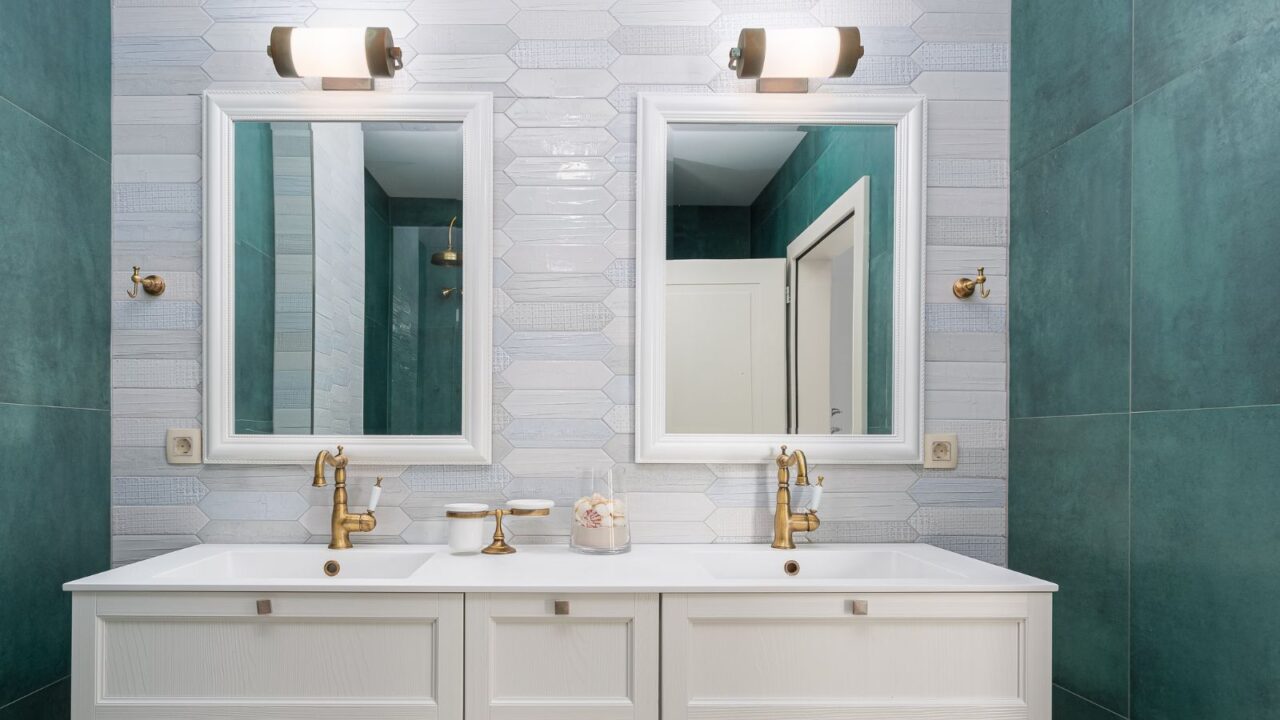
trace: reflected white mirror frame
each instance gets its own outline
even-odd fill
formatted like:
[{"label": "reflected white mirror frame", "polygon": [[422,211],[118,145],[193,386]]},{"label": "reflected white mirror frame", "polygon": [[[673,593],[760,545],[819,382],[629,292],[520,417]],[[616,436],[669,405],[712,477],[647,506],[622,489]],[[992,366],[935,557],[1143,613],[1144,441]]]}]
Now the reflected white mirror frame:
[{"label": "reflected white mirror frame", "polygon": [[[492,95],[487,93],[327,93],[302,91],[294,92],[207,92],[204,97],[204,296],[204,462],[211,463],[299,464],[311,461],[319,450],[343,445],[353,464],[488,464],[491,458],[492,368]],[[327,121],[458,122],[463,129],[463,226],[467,228],[463,285],[467,290],[462,319],[462,433],[455,436],[238,435],[234,433],[234,127],[234,121],[323,122]]]},{"label": "reflected white mirror frame", "polygon": [[[851,464],[907,464],[923,462],[923,309],[925,154],[925,100],[923,96],[830,94],[794,95],[736,94],[714,95],[670,95],[641,93],[638,99],[636,256],[637,270],[636,462],[645,463],[768,463],[784,444],[803,449],[811,462]],[[666,432],[666,350],[665,327],[667,172],[669,125],[678,123],[723,123],[809,125],[889,125],[895,127],[893,335],[893,433],[884,435],[678,434]]]}]

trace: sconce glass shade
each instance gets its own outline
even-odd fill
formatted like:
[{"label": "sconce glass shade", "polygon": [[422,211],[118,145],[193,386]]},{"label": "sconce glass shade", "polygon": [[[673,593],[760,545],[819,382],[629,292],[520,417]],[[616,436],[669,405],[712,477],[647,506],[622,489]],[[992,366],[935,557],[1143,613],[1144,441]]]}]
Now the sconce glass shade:
[{"label": "sconce glass shade", "polygon": [[778,29],[746,28],[740,32],[738,44],[731,52],[729,67],[735,70],[738,78],[809,78],[848,77],[853,74],[864,51],[860,41],[860,31],[855,27]]},{"label": "sconce glass shade", "polygon": [[392,78],[396,69],[402,68],[400,48],[396,48],[389,28],[382,27],[360,28],[302,28],[279,26],[272,29],[268,54],[272,59],[278,74],[283,77],[363,78]]}]

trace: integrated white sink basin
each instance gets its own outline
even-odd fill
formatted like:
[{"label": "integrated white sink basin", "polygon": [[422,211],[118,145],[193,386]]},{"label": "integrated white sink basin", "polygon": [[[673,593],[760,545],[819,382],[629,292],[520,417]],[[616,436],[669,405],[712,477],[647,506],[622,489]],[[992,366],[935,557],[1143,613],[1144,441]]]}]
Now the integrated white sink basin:
[{"label": "integrated white sink basin", "polygon": [[[303,580],[325,580],[330,578],[348,580],[395,580],[408,578],[421,569],[433,556],[433,552],[410,548],[363,548],[335,551],[323,546],[297,547],[246,546],[242,548],[228,549],[190,563],[157,574],[157,578],[223,583],[240,581]],[[325,565],[333,561],[337,566]]]},{"label": "integrated white sink basin", "polygon": [[787,578],[833,580],[901,580],[956,579],[960,574],[910,554],[892,549],[829,549],[819,546],[810,546],[795,550],[771,550],[767,552],[702,552],[696,554],[697,562],[713,577],[726,580],[766,580]]},{"label": "integrated white sink basin", "polygon": [[[925,544],[802,544],[794,550],[770,549],[767,544],[733,545],[634,545],[630,553],[614,556],[594,556],[575,553],[565,545],[518,544],[518,553],[504,556],[452,555],[445,546],[369,545],[334,551],[322,545],[197,545],[64,584],[69,591],[166,591],[465,592],[920,592],[1043,592],[1057,589],[1049,583]],[[325,563],[332,560],[341,566],[335,576],[325,574]],[[787,562],[796,562],[795,574],[787,574]]]}]

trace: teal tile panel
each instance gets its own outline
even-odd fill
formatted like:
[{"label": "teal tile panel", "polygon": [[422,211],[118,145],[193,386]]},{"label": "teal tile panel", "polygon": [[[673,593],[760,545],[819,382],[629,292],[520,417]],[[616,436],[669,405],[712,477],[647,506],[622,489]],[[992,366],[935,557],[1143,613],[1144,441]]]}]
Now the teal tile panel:
[{"label": "teal tile panel", "polygon": [[1128,411],[1129,407],[1130,157],[1131,117],[1126,109],[1014,173],[1011,194],[1010,291],[1010,410],[1012,418]]},{"label": "teal tile panel", "polygon": [[1134,105],[1133,255],[1134,259],[1133,410],[1183,409],[1280,403],[1280,313],[1274,310],[1280,303],[1280,243],[1276,243],[1280,215],[1280,117],[1280,26],[1244,39]]},{"label": "teal tile panel", "polygon": [[1054,682],[1109,709],[1126,713],[1129,699],[1129,414],[1011,420],[1010,424],[1009,509],[1009,565],[1013,569],[1057,583],[1060,588],[1053,601]]},{"label": "teal tile panel", "polygon": [[69,674],[71,609],[70,596],[61,590],[62,583],[104,570],[109,566],[110,528],[110,420],[108,411],[0,404],[0,453],[5,459],[5,503],[20,512],[8,515],[0,527],[0,665],[0,705],[5,705]]},{"label": "teal tile panel", "polygon": [[1280,435],[1280,406],[1233,409],[1137,413],[1133,418],[1133,716],[1139,718],[1240,720],[1273,717],[1280,706],[1280,618],[1275,609],[1280,596],[1280,498],[1275,469],[1276,436]]},{"label": "teal tile panel", "polygon": [[[110,164],[12,104],[0,98],[0,247],[5,248],[6,278],[0,285],[3,337],[0,345],[0,401],[99,409],[109,407],[110,282]],[[12,7],[29,3],[6,3],[0,13],[0,29],[5,27],[4,15],[19,12]],[[17,69],[6,66],[5,77]]]},{"label": "teal tile panel", "polygon": [[0,95],[105,160],[111,157],[111,4],[102,0],[19,1],[0,2],[0,87]]},{"label": "teal tile panel", "polygon": [[1012,168],[1017,169],[1126,107],[1131,101],[1132,10],[1130,0],[1074,0],[1070,2],[1048,2],[1032,0],[1012,0],[1011,118],[1010,139]]}]

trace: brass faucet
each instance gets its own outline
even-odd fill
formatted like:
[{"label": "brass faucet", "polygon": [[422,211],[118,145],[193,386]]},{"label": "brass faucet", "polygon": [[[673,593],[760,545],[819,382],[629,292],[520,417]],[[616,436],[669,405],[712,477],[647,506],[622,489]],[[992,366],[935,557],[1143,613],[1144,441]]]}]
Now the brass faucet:
[{"label": "brass faucet", "polygon": [[338,455],[333,455],[327,449],[322,451],[316,456],[313,483],[313,487],[325,487],[325,465],[334,466],[334,493],[331,526],[331,543],[327,546],[331,549],[351,549],[350,532],[371,532],[376,526],[376,519],[372,510],[359,514],[348,513],[348,497],[346,487],[346,470],[348,462],[343,446],[338,446]]},{"label": "brass faucet", "polygon": [[[778,479],[772,548],[781,549],[794,549],[793,532],[812,532],[819,527],[820,521],[815,511],[809,510],[794,514],[791,509],[790,482],[790,469],[794,464],[797,468],[796,486],[808,486],[807,461],[803,452],[797,449],[788,455],[787,446],[783,445],[776,461],[778,468]],[[822,484],[821,476],[818,480],[818,487]]]}]

